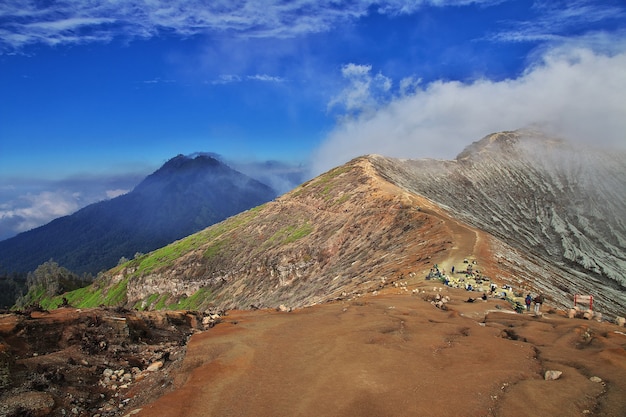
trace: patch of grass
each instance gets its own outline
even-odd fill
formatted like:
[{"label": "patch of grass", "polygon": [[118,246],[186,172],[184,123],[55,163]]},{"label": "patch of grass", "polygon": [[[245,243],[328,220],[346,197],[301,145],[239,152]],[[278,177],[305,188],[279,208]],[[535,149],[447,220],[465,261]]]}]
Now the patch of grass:
[{"label": "patch of grass", "polygon": [[162,310],[166,308],[166,303],[169,298],[170,298],[170,294],[168,293],[163,293],[165,294],[161,294],[159,298],[154,307],[154,310]]},{"label": "patch of grass", "polygon": [[[135,267],[136,269],[132,276],[144,276],[165,267],[171,266],[175,260],[188,253],[201,247],[227,233],[249,222],[256,217],[265,205],[261,205],[229,218],[204,230],[172,243],[164,247],[147,254],[141,256],[124,264],[125,267]],[[215,254],[224,242],[215,245],[211,245],[204,256],[210,256]]]},{"label": "patch of grass", "polygon": [[226,246],[226,241],[222,240],[218,241],[216,241],[207,247],[203,254],[203,258],[210,259],[214,257],[219,254],[219,252],[224,248],[222,247]]},{"label": "patch of grass", "polygon": [[302,184],[296,189],[292,192],[292,196],[295,197],[300,196],[303,192],[311,187],[323,187],[319,194],[326,196],[330,193],[332,187],[328,183],[335,178],[344,173],[348,172],[352,170],[352,166],[341,166],[333,169],[312,180],[306,182]]},{"label": "patch of grass", "polygon": [[313,231],[313,228],[308,222],[304,224],[299,226],[294,225],[290,225],[283,228],[278,231],[266,241],[270,244],[276,244],[280,245],[294,242],[308,235]]},{"label": "patch of grass", "polygon": [[109,306],[113,306],[120,305],[126,300],[128,281],[130,279],[126,278],[120,281],[116,284],[108,289],[104,298],[104,302],[102,304]]},{"label": "patch of grass", "polygon": [[117,306],[123,304],[126,299],[126,294],[128,282],[128,278],[120,281],[114,285],[108,288],[106,292],[94,285],[87,286],[55,297],[45,298],[40,301],[42,307],[49,310],[58,308],[62,303],[65,297],[70,305],[77,308],[90,308],[97,307],[101,305],[110,306]]},{"label": "patch of grass", "polygon": [[155,304],[159,299],[162,295],[158,293],[154,293],[143,299],[136,302],[134,306],[132,307],[136,309],[136,310],[143,311],[149,308]]},{"label": "patch of grass", "polygon": [[352,194],[346,193],[345,192],[342,196],[335,201],[334,200],[333,205],[340,205],[350,199],[351,195]]},{"label": "patch of grass", "polygon": [[348,165],[344,165],[344,166],[337,167],[331,170],[319,177],[320,181],[325,182],[327,182],[344,173],[348,172],[352,170],[352,166]]},{"label": "patch of grass", "polygon": [[174,310],[197,310],[204,304],[205,304],[211,300],[213,296],[211,290],[203,287],[190,296],[181,298],[177,303],[171,304],[168,307],[169,309]]}]

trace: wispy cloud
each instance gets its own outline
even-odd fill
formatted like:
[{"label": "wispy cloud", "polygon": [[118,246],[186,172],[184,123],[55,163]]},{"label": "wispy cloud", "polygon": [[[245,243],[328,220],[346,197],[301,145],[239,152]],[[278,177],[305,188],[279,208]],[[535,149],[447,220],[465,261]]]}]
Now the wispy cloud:
[{"label": "wispy cloud", "polygon": [[244,81],[256,81],[272,83],[282,83],[286,81],[286,79],[282,77],[278,76],[273,76],[266,74],[257,74],[245,76],[241,76],[236,74],[222,74],[216,79],[210,81],[210,84],[216,85],[220,85],[243,82]]},{"label": "wispy cloud", "polygon": [[[607,54],[569,44],[547,50],[519,78],[496,81],[482,79],[467,83],[440,80],[419,86],[414,92],[401,94],[399,87],[390,91],[383,104],[373,112],[365,112],[342,120],[330,133],[312,158],[315,174],[343,163],[356,156],[373,153],[409,158],[434,157],[451,159],[470,143],[492,132],[538,126],[551,133],[572,140],[610,147],[626,148],[626,101],[622,98],[626,87],[626,48],[623,41],[621,53]],[[363,94],[363,87],[349,82],[356,89],[355,96],[364,96],[366,101],[372,97]],[[342,95],[351,96],[347,91]]]},{"label": "wispy cloud", "polygon": [[275,83],[281,83],[286,81],[286,79],[282,77],[277,76],[273,76],[266,74],[254,74],[256,75],[252,75],[245,77],[249,80],[254,81],[268,82]]},{"label": "wispy cloud", "polygon": [[476,3],[489,4],[497,1],[491,0],[420,0],[409,2],[396,0],[378,1],[374,0],[339,2],[335,0],[297,0],[288,2],[273,0],[261,2],[252,0],[228,1],[178,0],[106,0],[95,2],[72,0],[44,2],[19,0],[8,0],[0,3],[0,50],[17,50],[29,44],[76,44],[92,42],[108,42],[115,38],[131,39],[152,37],[162,33],[174,33],[180,36],[191,36],[209,32],[227,33],[250,37],[263,37],[282,38],[327,31],[338,25],[367,15],[373,5],[379,13],[394,15],[412,13],[425,5],[448,6]]},{"label": "wispy cloud", "polygon": [[233,83],[237,83],[242,81],[241,77],[237,75],[233,74],[221,74],[218,78],[211,81],[210,80],[210,84],[219,85],[221,85]]},{"label": "wispy cloud", "polygon": [[143,81],[143,84],[172,84],[177,82],[174,80],[166,79],[162,79],[159,77],[157,77],[152,79]]},{"label": "wispy cloud", "polygon": [[71,192],[56,192],[44,191],[39,193],[22,195],[17,199],[4,204],[0,208],[0,225],[3,225],[4,234],[0,238],[6,238],[13,234],[32,229],[55,218],[72,213],[80,207],[79,202],[79,197]]},{"label": "wispy cloud", "polygon": [[349,83],[339,94],[332,98],[328,105],[329,109],[338,106],[343,106],[347,112],[362,111],[370,110],[381,104],[391,88],[392,83],[391,79],[380,73],[373,75],[371,73],[372,65],[359,65],[350,63],[343,66],[341,70],[343,78]]},{"label": "wispy cloud", "polygon": [[143,175],[139,174],[130,174],[108,177],[94,177],[72,178],[56,181],[44,181],[36,179],[29,180],[23,179],[15,184],[8,180],[0,185],[0,240],[9,238],[17,234],[45,224],[56,218],[70,214],[87,205],[102,200],[114,198],[127,192],[139,182]]},{"label": "wispy cloud", "polygon": [[555,41],[563,39],[572,35],[572,31],[576,31],[575,35],[579,36],[582,31],[593,31],[595,26],[599,22],[604,22],[619,19],[623,19],[626,12],[623,6],[612,5],[608,2],[602,2],[590,0],[540,0],[534,2],[533,9],[535,13],[531,20],[515,20],[503,22],[504,29],[497,33],[492,34],[489,38],[496,41],[515,42]]}]

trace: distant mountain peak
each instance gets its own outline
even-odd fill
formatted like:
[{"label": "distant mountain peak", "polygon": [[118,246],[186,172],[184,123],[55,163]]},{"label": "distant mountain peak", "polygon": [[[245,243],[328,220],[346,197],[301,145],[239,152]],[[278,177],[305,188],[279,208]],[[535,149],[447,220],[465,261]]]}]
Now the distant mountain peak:
[{"label": "distant mountain peak", "polygon": [[488,155],[493,156],[493,155],[504,156],[508,155],[513,156],[518,155],[530,147],[540,145],[544,148],[562,147],[566,144],[564,140],[548,136],[546,133],[537,130],[525,129],[520,130],[499,132],[488,135],[478,141],[474,142],[465,148],[456,158],[457,161],[468,161]]},{"label": "distant mountain peak", "polygon": [[0,243],[0,265],[9,271],[30,272],[40,264],[51,258],[72,271],[95,273],[105,268],[110,268],[123,256],[128,258],[139,252],[147,252],[188,235],[243,211],[267,202],[276,197],[276,193],[268,186],[231,168],[208,154],[198,154],[187,156],[180,154],[170,159],[157,170],[145,178],[131,192],[115,198],[87,206],[69,216],[57,219],[44,226],[18,235]]},{"label": "distant mountain peak", "polygon": [[154,173],[161,171],[169,171],[184,168],[202,166],[219,166],[224,164],[217,159],[212,156],[208,154],[196,154],[188,156],[180,154],[169,160],[158,170]]}]

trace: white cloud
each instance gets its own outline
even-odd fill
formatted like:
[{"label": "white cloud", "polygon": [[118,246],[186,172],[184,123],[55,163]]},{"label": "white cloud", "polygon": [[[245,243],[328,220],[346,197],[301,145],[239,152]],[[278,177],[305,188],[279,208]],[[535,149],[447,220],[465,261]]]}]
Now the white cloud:
[{"label": "white cloud", "polygon": [[[3,204],[0,208],[0,224],[11,225],[11,234],[26,231],[50,221],[55,218],[71,214],[79,208],[79,201],[73,193],[69,192],[55,192],[45,191],[37,194],[27,194],[20,197],[18,201],[13,201]],[[0,239],[8,236],[9,228],[5,232],[7,236],[0,236]]]},{"label": "white cloud", "polygon": [[216,79],[211,81],[210,83],[216,85],[230,84],[231,83],[241,82],[241,77],[237,75],[233,74],[222,74]]},{"label": "white cloud", "polygon": [[[374,112],[364,112],[355,117],[343,119],[330,133],[312,158],[315,174],[343,163],[356,156],[373,153],[406,158],[434,157],[451,159],[473,141],[493,132],[538,125],[549,132],[572,140],[593,143],[601,146],[626,148],[626,101],[623,96],[626,89],[626,47],[621,53],[605,54],[569,45],[544,51],[540,60],[532,65],[519,78],[496,81],[482,79],[468,83],[453,81],[435,81],[423,86],[412,93],[392,97]],[[348,82],[355,90],[353,97],[362,96],[367,102],[368,98],[361,85]],[[349,91],[343,91],[342,97],[351,97]]]},{"label": "white cloud", "polygon": [[248,80],[267,82],[270,82],[281,83],[285,81],[285,79],[281,77],[277,76],[273,76],[265,74],[256,74],[247,77]]},{"label": "white cloud", "polygon": [[495,34],[490,38],[494,40],[514,42],[543,41],[559,41],[565,38],[572,28],[589,30],[595,23],[615,19],[623,18],[625,12],[623,6],[616,6],[596,1],[584,0],[538,0],[533,3],[533,8],[536,13],[530,20],[503,22],[511,28]]},{"label": "white cloud", "polygon": [[[84,176],[80,178],[71,178],[55,181],[49,181],[38,179],[23,179],[13,183],[5,179],[0,179],[0,188],[3,200],[0,204],[0,240],[9,238],[17,234],[45,224],[56,218],[71,214],[83,207],[95,202],[116,197],[128,192],[146,174],[130,173],[129,174],[106,177],[98,177]],[[23,189],[31,190],[24,194]]]},{"label": "white cloud", "polygon": [[131,190],[128,189],[114,189],[110,190],[106,190],[105,194],[108,199],[111,199],[127,193]]},{"label": "white cloud", "polygon": [[343,78],[348,81],[348,86],[330,101],[329,105],[329,109],[337,106],[343,106],[348,112],[369,110],[381,104],[381,102],[390,90],[392,86],[391,79],[379,73],[373,76],[371,74],[372,65],[359,65],[350,63],[343,66],[341,70]]},{"label": "white cloud", "polygon": [[181,36],[190,36],[208,32],[226,32],[240,36],[282,38],[326,31],[338,25],[367,15],[371,6],[377,7],[378,12],[392,15],[413,13],[425,4],[440,6],[462,5],[474,3],[494,4],[494,0],[429,0],[407,2],[395,0],[382,1],[370,0],[343,3],[335,0],[297,0],[286,2],[279,0],[260,1],[252,0],[230,1],[180,0],[105,0],[94,2],[79,0],[66,0],[62,2],[41,2],[18,0],[5,0],[0,7],[0,49],[17,50],[28,44],[42,43],[50,45],[95,42],[108,42],[116,37],[129,39],[153,37],[163,32],[175,33]]},{"label": "white cloud", "polygon": [[218,78],[211,81],[210,84],[217,85],[221,85],[234,83],[238,83],[244,81],[255,81],[275,83],[282,83],[286,81],[286,79],[282,77],[278,76],[274,76],[266,74],[259,74],[249,75],[244,78],[238,75],[234,74],[221,74]]}]

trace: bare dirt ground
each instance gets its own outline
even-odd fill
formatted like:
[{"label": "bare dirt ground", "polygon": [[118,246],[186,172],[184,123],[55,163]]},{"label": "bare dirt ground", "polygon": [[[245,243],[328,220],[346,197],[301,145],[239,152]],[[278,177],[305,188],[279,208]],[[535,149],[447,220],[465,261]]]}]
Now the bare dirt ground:
[{"label": "bare dirt ground", "polygon": [[[138,411],[139,416],[406,416],[525,416],[529,414],[559,416],[591,415],[616,417],[626,415],[626,337],[616,325],[565,318],[557,314],[545,314],[541,318],[528,314],[512,314],[499,299],[465,304],[464,290],[443,290],[452,297],[448,311],[438,309],[416,295],[383,294],[308,308],[288,313],[269,311],[232,312],[225,322],[208,331],[193,336],[180,371],[175,378],[176,389]],[[543,380],[547,369],[564,372],[558,380]],[[603,382],[589,380],[598,376]]]},{"label": "bare dirt ground", "polygon": [[[133,410],[139,416],[187,417],[200,416],[484,416],[510,417],[533,415],[567,416],[588,415],[619,417],[626,414],[626,335],[621,328],[609,323],[566,318],[564,314],[544,305],[542,316],[514,313],[506,301],[494,298],[469,303],[465,300],[481,295],[443,286],[439,282],[425,280],[420,276],[408,279],[407,290],[390,286],[377,293],[288,312],[269,310],[230,312],[223,323],[190,339],[186,356],[174,380],[175,389],[152,403]],[[448,236],[454,245],[430,261],[444,266],[461,265],[465,257],[479,258],[482,268],[495,273],[498,265],[491,256],[488,239],[422,200],[419,205],[422,212],[440,218],[441,236]],[[451,298],[445,309],[436,308],[430,302],[437,294]],[[547,370],[562,371],[558,380],[544,380]]]}]

